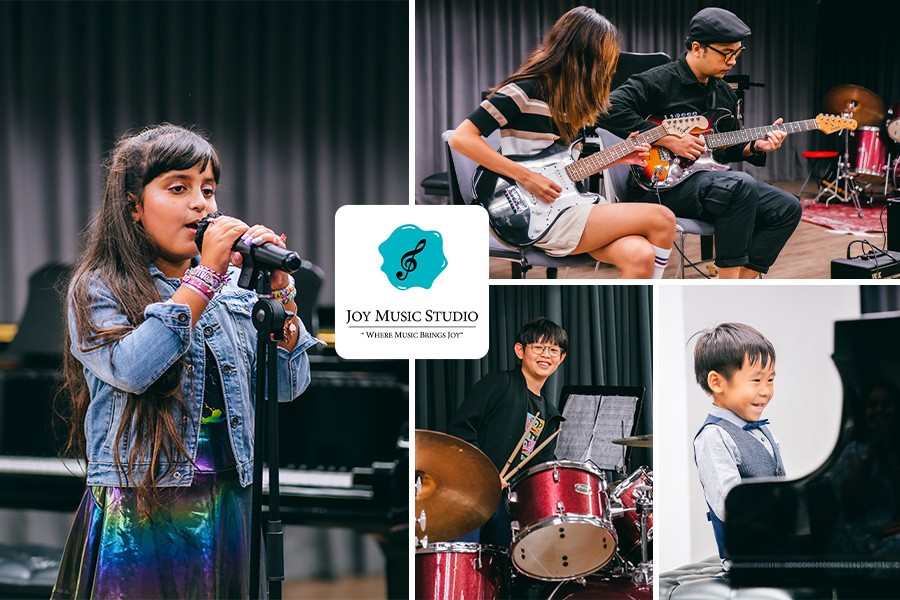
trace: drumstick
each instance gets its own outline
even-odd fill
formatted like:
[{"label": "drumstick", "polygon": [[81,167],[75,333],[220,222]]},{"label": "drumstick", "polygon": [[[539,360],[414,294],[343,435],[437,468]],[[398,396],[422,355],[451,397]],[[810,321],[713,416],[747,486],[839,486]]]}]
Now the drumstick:
[{"label": "drumstick", "polygon": [[501,478],[505,483],[511,478],[535,456],[540,453],[541,450],[561,432],[561,427],[539,446],[512,470],[505,477]]},{"label": "drumstick", "polygon": [[538,411],[534,416],[526,425],[525,431],[517,444],[514,448],[512,453],[499,475],[502,480],[504,475],[514,459],[514,458],[519,451],[534,422],[539,418],[540,412]]}]

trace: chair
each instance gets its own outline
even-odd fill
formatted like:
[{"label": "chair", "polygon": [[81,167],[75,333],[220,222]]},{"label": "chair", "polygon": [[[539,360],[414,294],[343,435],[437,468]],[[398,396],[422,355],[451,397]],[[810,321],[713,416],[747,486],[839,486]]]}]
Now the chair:
[{"label": "chair", "polygon": [[[676,217],[676,232],[678,237],[675,246],[679,256],[679,262],[678,273],[680,278],[684,278],[685,266],[695,266],[698,262],[687,262],[684,252],[686,235],[701,235],[701,258],[699,262],[704,262],[713,259],[713,241],[714,227],[711,223],[695,219]],[[671,57],[663,52],[645,53],[621,52],[616,72],[613,77],[611,84],[611,89],[617,88],[631,76],[657,66],[671,62]],[[618,175],[611,178],[618,182],[616,186],[618,190],[625,190],[623,178],[627,179],[628,167],[622,167]],[[610,143],[618,143],[621,139],[604,130],[598,129],[598,136],[602,130],[607,136],[611,136],[609,142],[604,142],[604,146]],[[616,167],[607,171],[620,169]]]},{"label": "chair", "polygon": [[[528,270],[535,266],[546,267],[547,279],[557,278],[559,268],[594,265],[595,274],[599,263],[587,254],[561,257],[553,257],[534,247],[517,248],[506,245],[491,231],[490,235],[489,252],[490,257],[512,261],[512,278],[517,279],[525,279]],[[448,175],[451,201],[455,204],[471,204],[474,200],[474,191],[471,185],[473,177],[478,166],[475,162],[452,149],[448,143],[447,148],[449,170]],[[493,147],[500,147],[500,134],[498,129],[485,139]],[[441,136],[446,144],[454,130],[447,130]]]},{"label": "chair", "polygon": [[[686,263],[684,251],[685,243],[685,236],[691,234],[703,236],[712,236],[714,232],[713,224],[689,218],[676,217],[676,232],[678,237],[675,243],[676,251],[679,255],[678,271],[680,278],[684,278],[685,266],[692,266],[698,263]],[[626,165],[616,165],[605,170],[604,187],[603,194],[611,201],[619,201],[624,199],[626,186],[630,171],[630,167]],[[598,137],[603,147],[608,147],[624,141],[622,139],[606,130],[601,128],[597,128]],[[701,257],[701,261],[709,259]]]}]

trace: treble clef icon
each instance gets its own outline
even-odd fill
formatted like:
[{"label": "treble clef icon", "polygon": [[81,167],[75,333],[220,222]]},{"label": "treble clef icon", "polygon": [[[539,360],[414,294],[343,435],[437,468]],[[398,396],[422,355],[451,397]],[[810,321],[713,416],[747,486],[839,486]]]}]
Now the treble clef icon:
[{"label": "treble clef icon", "polygon": [[422,238],[416,245],[414,249],[402,255],[400,263],[403,271],[397,271],[396,275],[397,279],[402,281],[405,280],[409,273],[415,270],[418,265],[415,256],[424,250],[426,243],[426,239]]}]

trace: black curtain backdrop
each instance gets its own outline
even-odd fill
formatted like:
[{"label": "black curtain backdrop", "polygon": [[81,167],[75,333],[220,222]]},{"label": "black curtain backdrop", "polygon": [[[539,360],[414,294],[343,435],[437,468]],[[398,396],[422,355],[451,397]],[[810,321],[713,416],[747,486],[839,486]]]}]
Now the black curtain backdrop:
[{"label": "black curtain backdrop", "polygon": [[[580,2],[568,0],[428,0],[417,2],[415,19],[416,53],[416,181],[447,168],[440,133],[459,124],[476,106],[483,92],[514,71],[526,54],[540,41],[555,21],[569,8],[581,4],[592,6],[611,20],[623,34],[622,50],[636,52],[663,51],[674,57],[681,54],[690,18],[705,6],[718,6],[736,12],[751,28],[754,34],[746,43],[748,49],[731,73],[749,75],[752,81],[766,84],[746,91],[745,124],[752,127],[770,123],[780,115],[787,121],[807,119],[825,111],[821,97],[834,85],[853,84],[871,88],[889,107],[900,99],[900,71],[896,64],[896,21],[886,4],[865,0],[849,4],[835,0],[677,0],[599,0]],[[770,156],[766,168],[747,167],[748,172],[764,180],[804,179],[809,166],[800,154],[807,149],[832,147],[838,137],[812,132],[793,135],[782,149]],[[417,187],[416,202],[433,203],[447,200],[426,195]]]},{"label": "black curtain backdrop", "polygon": [[223,161],[223,175],[217,196],[222,211],[288,234],[288,246],[326,270],[323,304],[333,305],[334,213],[343,204],[404,204],[408,202],[408,122],[409,7],[407,2],[274,2],[0,2],[0,280],[0,322],[16,322],[23,311],[27,276],[46,262],[73,262],[79,249],[78,235],[99,203],[102,162],[118,135],[163,121],[194,125],[209,134]]},{"label": "black curtain backdrop", "polygon": [[[560,324],[570,336],[569,350],[565,361],[544,386],[545,398],[557,405],[562,386],[570,385],[644,386],[646,390],[637,433],[651,433],[653,408],[652,363],[652,290],[650,286],[634,285],[618,286],[494,286],[490,287],[490,348],[486,356],[478,360],[416,360],[416,428],[445,431],[456,411],[473,385],[487,373],[511,369],[519,364],[513,350],[515,335],[521,325],[534,318],[544,316]],[[634,448],[632,464],[652,465],[651,453]]]}]

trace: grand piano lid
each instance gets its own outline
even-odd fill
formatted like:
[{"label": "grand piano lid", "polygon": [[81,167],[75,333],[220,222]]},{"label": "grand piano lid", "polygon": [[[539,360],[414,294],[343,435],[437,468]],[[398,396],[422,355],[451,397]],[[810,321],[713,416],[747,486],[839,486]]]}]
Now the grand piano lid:
[{"label": "grand piano lid", "polygon": [[758,480],[735,486],[726,499],[725,547],[732,564],[731,581],[738,585],[814,585],[867,591],[874,598],[880,588],[895,597],[900,574],[900,395],[900,312],[870,314],[852,321],[842,321],[835,323],[835,349],[832,357],[842,379],[843,395],[842,417],[838,440],[828,459],[811,474],[796,480]]}]

